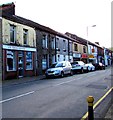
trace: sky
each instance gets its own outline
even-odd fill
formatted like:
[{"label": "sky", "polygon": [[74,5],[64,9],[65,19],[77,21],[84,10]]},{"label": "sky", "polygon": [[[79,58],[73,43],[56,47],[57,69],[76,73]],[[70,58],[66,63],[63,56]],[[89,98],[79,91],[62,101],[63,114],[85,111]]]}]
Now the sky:
[{"label": "sky", "polygon": [[[95,42],[99,42],[101,47],[102,46],[103,46],[107,48],[111,47],[111,4],[112,0],[0,0],[0,4],[8,3],[10,2],[14,2],[16,6],[15,7],[16,12],[15,10],[16,15],[29,19],[43,25],[51,28],[57,31],[62,33],[69,32],[73,34],[75,34],[94,43]],[[96,25],[95,27],[91,27],[94,25]]]}]

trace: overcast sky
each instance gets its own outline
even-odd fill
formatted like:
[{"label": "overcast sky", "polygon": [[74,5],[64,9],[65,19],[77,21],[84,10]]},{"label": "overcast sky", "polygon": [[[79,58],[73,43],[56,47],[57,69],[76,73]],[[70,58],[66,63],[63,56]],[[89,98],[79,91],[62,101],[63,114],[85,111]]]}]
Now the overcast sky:
[{"label": "overcast sky", "polygon": [[[92,42],[99,42],[101,46],[107,47],[111,47],[111,1],[113,0],[0,0],[1,4],[5,3],[14,2],[16,6],[16,15],[32,20],[38,23],[51,28],[59,32],[63,33],[68,32],[78,35],[78,36],[89,40]],[[88,37],[87,34],[87,26],[88,28]],[[96,27],[92,27],[92,25],[96,25]]]}]

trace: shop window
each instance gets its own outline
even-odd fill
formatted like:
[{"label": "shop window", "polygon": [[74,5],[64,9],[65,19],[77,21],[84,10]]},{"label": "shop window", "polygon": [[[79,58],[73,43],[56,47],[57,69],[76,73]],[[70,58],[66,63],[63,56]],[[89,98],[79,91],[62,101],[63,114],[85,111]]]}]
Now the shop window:
[{"label": "shop window", "polygon": [[28,39],[28,30],[24,29],[23,30],[23,41],[24,45],[27,45]]},{"label": "shop window", "polygon": [[10,41],[11,43],[15,43],[16,39],[16,27],[14,25],[10,25]]},{"label": "shop window", "polygon": [[7,53],[7,71],[15,71],[16,69],[16,60],[15,53],[16,52],[7,50],[6,55]]},{"label": "shop window", "polygon": [[32,60],[33,62],[32,56],[32,52],[26,52],[26,70],[32,70],[33,68],[33,63]]}]

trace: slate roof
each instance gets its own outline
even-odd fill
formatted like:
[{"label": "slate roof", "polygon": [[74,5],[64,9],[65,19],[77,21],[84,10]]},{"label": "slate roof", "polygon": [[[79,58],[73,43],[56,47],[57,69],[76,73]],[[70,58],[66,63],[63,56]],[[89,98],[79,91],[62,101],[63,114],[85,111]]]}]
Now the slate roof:
[{"label": "slate roof", "polygon": [[[48,27],[44,26],[40,24],[25,18],[15,15],[15,6],[13,2],[12,3],[4,4],[0,6],[0,12],[2,9],[2,17],[15,22],[29,26],[35,28],[33,29],[44,31],[49,33],[55,35],[66,38],[67,39],[71,40],[84,45],[88,45],[87,44],[87,40],[80,37],[74,34],[67,32],[64,34],[63,34],[52,29]],[[88,43],[89,44],[102,48],[98,45],[98,44],[90,42],[89,40]],[[70,33],[71,37],[69,35]]]}]

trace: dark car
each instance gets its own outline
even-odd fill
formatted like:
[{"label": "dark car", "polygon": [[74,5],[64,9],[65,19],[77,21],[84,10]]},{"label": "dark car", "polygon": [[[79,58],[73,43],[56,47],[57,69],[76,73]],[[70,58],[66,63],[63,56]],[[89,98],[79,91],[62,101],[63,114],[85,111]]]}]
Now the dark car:
[{"label": "dark car", "polygon": [[95,70],[105,70],[105,65],[103,63],[99,62],[99,63],[92,64],[95,66]]}]

